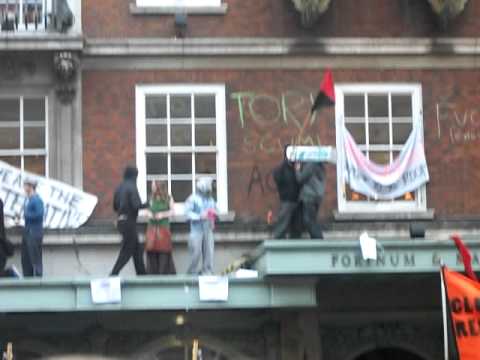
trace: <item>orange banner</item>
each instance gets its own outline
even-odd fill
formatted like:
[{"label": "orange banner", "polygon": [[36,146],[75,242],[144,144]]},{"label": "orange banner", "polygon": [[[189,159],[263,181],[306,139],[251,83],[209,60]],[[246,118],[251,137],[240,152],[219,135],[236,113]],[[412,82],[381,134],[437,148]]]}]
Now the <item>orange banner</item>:
[{"label": "orange banner", "polygon": [[448,302],[452,321],[452,325],[456,340],[460,360],[480,360],[480,283],[472,280],[454,271],[444,268],[444,279],[447,292]]}]

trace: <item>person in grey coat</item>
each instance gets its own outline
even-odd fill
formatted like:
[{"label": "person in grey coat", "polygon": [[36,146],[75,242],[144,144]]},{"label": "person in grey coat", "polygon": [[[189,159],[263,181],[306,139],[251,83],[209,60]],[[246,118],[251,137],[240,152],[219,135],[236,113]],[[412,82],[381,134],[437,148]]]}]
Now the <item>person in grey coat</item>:
[{"label": "person in grey coat", "polygon": [[304,226],[312,239],[323,239],[323,234],[321,225],[318,222],[318,213],[325,191],[325,168],[323,163],[311,162],[307,162],[303,163],[296,163],[296,175],[297,181],[301,187],[300,192],[299,199],[302,205],[303,217]]}]

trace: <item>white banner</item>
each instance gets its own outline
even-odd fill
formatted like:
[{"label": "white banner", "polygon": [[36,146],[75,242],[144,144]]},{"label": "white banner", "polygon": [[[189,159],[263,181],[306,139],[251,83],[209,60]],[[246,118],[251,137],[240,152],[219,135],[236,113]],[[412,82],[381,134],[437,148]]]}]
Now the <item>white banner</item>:
[{"label": "white banner", "polygon": [[423,141],[419,127],[414,127],[407,141],[399,155],[392,164],[383,166],[374,163],[367,158],[358,147],[353,138],[346,128],[344,128],[345,168],[345,179],[352,189],[357,192],[369,197],[380,200],[391,200],[401,196],[408,192],[416,190],[421,186],[429,181],[429,174],[424,151]]},{"label": "white banner", "polygon": [[19,216],[23,222],[23,215],[24,205],[26,198],[23,187],[23,182],[26,178],[37,180],[37,192],[43,200],[45,209],[44,222],[44,227],[52,229],[73,228],[77,228],[84,224],[90,217],[97,203],[97,197],[93,195],[83,192],[71,186],[64,183],[22,171],[4,162],[0,161],[0,197],[4,203],[4,210],[5,216],[12,218]]},{"label": "white banner", "polygon": [[293,162],[295,161],[304,162],[325,162],[336,163],[336,152],[334,148],[330,146],[299,146],[291,145],[287,147],[286,153],[287,159]]}]

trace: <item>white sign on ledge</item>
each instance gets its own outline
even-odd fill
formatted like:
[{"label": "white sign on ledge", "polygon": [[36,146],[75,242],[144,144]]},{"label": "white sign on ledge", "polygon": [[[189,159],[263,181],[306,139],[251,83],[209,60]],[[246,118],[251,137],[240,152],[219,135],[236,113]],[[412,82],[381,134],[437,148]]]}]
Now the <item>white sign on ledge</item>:
[{"label": "white sign on ledge", "polygon": [[92,302],[95,304],[116,304],[121,303],[121,282],[120,277],[111,277],[109,278],[99,279],[95,279],[91,281],[91,290]]},{"label": "white sign on ledge", "polygon": [[222,276],[198,276],[199,287],[199,291],[200,301],[217,301],[224,302],[228,301],[229,289],[229,284],[228,277]]}]

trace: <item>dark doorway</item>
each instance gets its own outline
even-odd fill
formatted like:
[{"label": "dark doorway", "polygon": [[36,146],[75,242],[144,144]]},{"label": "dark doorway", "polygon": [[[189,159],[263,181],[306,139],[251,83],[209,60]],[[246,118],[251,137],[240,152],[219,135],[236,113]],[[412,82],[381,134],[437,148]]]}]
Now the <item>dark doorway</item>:
[{"label": "dark doorway", "polygon": [[377,349],[361,355],[354,360],[426,360],[418,356],[405,350],[397,349],[385,348],[387,349]]}]

